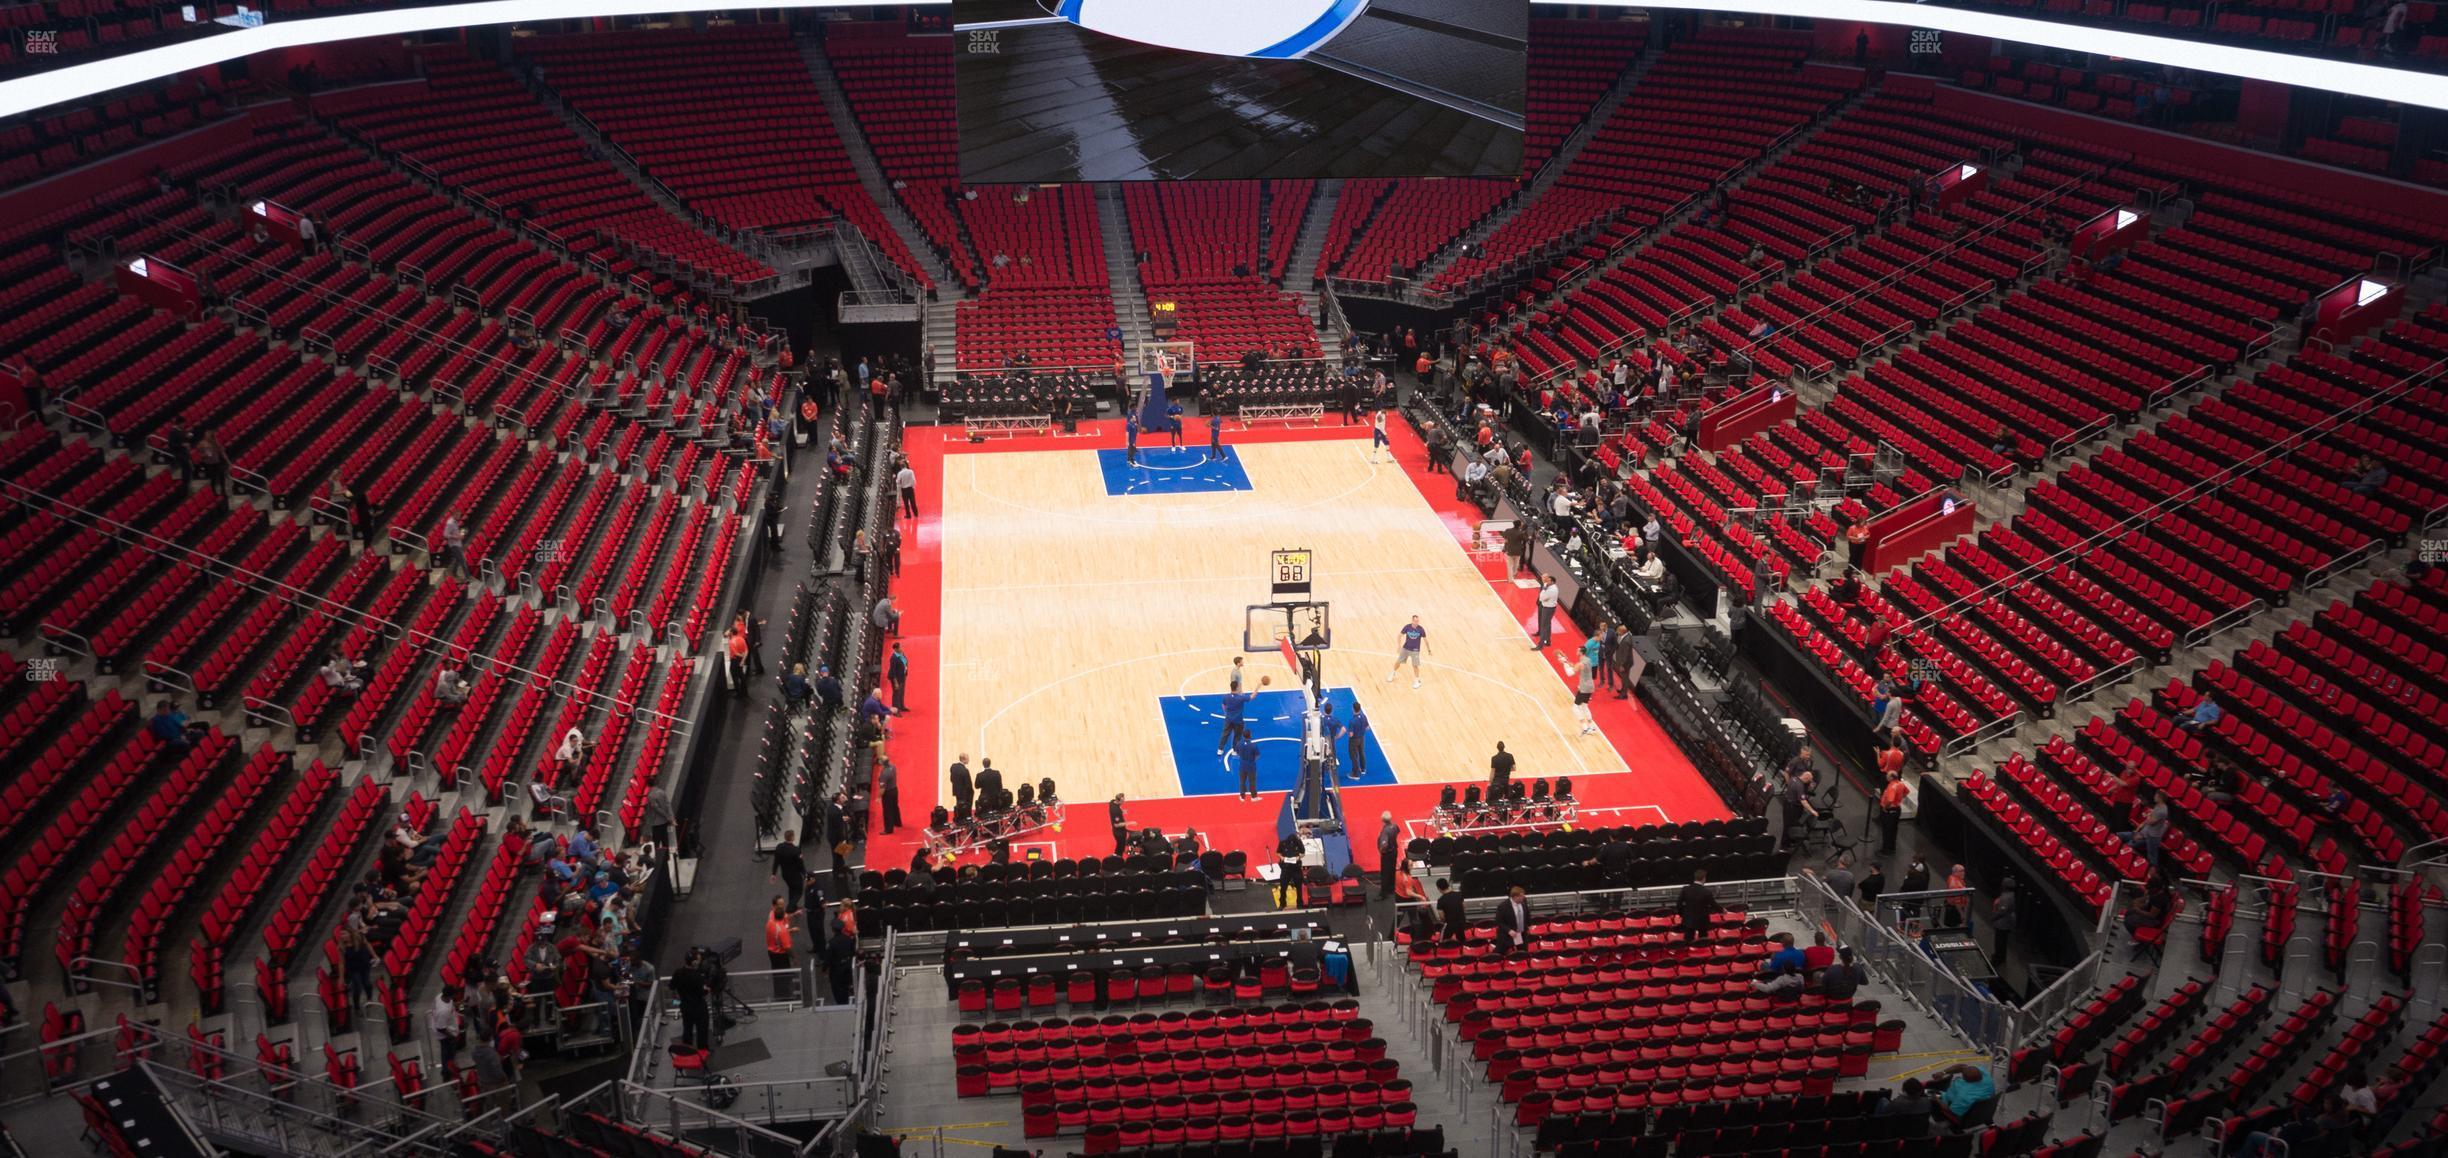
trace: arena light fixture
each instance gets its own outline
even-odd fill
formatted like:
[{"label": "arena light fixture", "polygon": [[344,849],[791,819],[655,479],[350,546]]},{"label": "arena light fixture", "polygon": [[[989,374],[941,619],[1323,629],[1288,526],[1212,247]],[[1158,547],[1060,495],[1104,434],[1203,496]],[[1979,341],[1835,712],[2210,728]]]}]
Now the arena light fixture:
[{"label": "arena light fixture", "polygon": [[[2448,110],[2448,77],[2380,66],[2002,14],[1888,0],[1584,0],[1595,7],[1718,11],[1925,28],[2278,82],[2294,86]],[[494,24],[735,10],[735,5],[697,0],[477,0],[465,3],[284,20],[0,81],[0,117],[17,115],[261,52],[305,45]],[[952,0],[769,0],[758,7],[777,9],[948,7]]]}]

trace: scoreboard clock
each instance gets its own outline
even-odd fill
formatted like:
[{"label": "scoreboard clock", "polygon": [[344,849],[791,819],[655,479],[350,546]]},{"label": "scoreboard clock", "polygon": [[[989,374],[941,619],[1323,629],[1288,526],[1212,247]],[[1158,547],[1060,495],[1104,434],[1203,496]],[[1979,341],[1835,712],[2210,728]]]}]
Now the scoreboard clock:
[{"label": "scoreboard clock", "polygon": [[1305,598],[1312,593],[1312,552],[1308,549],[1281,549],[1271,552],[1270,561],[1271,594],[1279,602],[1291,597]]}]

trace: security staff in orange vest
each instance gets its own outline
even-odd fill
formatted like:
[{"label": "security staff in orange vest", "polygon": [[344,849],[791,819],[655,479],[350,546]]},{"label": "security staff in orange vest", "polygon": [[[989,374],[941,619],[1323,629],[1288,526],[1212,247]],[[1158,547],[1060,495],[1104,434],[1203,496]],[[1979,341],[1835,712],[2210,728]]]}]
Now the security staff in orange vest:
[{"label": "security staff in orange vest", "polygon": [[796,910],[789,909],[783,897],[775,896],[765,926],[765,942],[771,968],[777,971],[774,982],[774,996],[777,1001],[789,1002],[795,999],[795,967],[793,951]]}]

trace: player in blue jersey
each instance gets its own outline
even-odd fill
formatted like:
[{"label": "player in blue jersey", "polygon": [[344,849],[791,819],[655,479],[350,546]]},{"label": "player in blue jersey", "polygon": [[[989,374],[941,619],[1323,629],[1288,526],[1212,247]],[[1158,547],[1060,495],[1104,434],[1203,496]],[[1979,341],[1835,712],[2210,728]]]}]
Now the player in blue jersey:
[{"label": "player in blue jersey", "polygon": [[1239,780],[1238,795],[1241,799],[1254,800],[1259,796],[1257,779],[1258,748],[1244,731],[1243,737],[1233,749],[1233,756]]},{"label": "player in blue jersey", "polygon": [[1348,756],[1344,766],[1347,781],[1362,779],[1367,773],[1365,743],[1370,724],[1361,705],[1355,700],[1353,704],[1352,713],[1345,729]]},{"label": "player in blue jersey", "polygon": [[[1223,697],[1222,704],[1224,715],[1222,731],[1217,749],[1219,753],[1226,751],[1238,740],[1248,740],[1251,734],[1246,722],[1246,712],[1256,694],[1240,690],[1237,670],[1233,689]],[[1258,686],[1264,690],[1271,682],[1271,677],[1261,677]]]}]

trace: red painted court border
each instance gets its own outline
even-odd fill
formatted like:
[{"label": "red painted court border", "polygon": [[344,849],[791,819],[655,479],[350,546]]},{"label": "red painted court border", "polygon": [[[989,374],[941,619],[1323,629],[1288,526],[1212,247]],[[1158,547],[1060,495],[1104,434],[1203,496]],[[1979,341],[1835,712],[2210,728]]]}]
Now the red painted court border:
[{"label": "red painted court border", "polygon": [[[945,457],[964,454],[1120,448],[1125,440],[1119,419],[1082,423],[1078,435],[1034,435],[968,443],[960,427],[910,427],[903,448],[918,477],[918,518],[903,521],[902,571],[892,589],[903,618],[899,642],[909,657],[908,712],[893,718],[885,752],[898,769],[903,827],[887,837],[879,817],[871,823],[866,863],[881,870],[905,865],[919,845],[918,832],[941,797],[944,771],[956,753],[940,749],[940,634],[943,615],[941,493]],[[1723,818],[1731,814],[1692,764],[1639,703],[1602,692],[1593,705],[1595,721],[1632,770],[1624,773],[1574,774],[1575,794],[1585,809],[1631,809],[1610,822],[1637,822],[1655,812],[1674,821]],[[1280,797],[1254,802],[1212,797],[1126,801],[1126,817],[1133,828],[1156,827],[1174,834],[1195,826],[1213,848],[1245,850],[1256,860],[1272,854]],[[1427,814],[1447,781],[1344,789],[1362,861],[1374,868],[1375,812],[1390,811],[1402,823]],[[1453,497],[1451,478],[1426,471],[1426,448],[1403,421],[1388,423],[1395,459],[1462,544],[1480,516]],[[1064,797],[1073,813],[1065,830],[1050,837],[1069,855],[1102,855],[1112,851],[1104,801]],[[1368,427],[1330,421],[1319,425],[1242,429],[1227,423],[1228,445],[1366,439]],[[1535,591],[1516,588],[1500,574],[1502,564],[1482,563],[1481,569],[1522,627],[1524,647],[1535,610]],[[1559,615],[1554,647],[1574,655],[1584,638]],[[1183,444],[1205,445],[1205,421],[1190,417]],[[1026,779],[1063,778],[1062,769],[1019,768]],[[1488,753],[1458,754],[1456,765],[1478,766]],[[1166,445],[1169,439],[1142,435],[1142,445]],[[1552,655],[1548,664],[1565,680]]]}]

